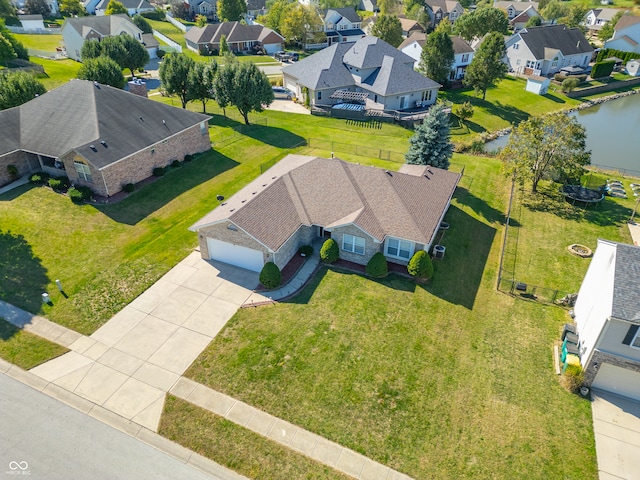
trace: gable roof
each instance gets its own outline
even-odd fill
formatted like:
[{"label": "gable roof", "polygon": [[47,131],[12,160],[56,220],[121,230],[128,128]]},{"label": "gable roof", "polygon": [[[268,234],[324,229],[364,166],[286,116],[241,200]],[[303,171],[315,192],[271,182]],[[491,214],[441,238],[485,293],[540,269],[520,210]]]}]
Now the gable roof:
[{"label": "gable roof", "polygon": [[549,25],[551,26],[530,27],[524,29],[517,33],[527,46],[536,59],[547,58],[546,53],[553,49],[561,52],[565,56],[586,53],[592,53],[593,49],[582,33],[578,28],[569,28],[563,25]]},{"label": "gable roof", "polygon": [[451,36],[454,52],[456,54],[473,53],[474,49],[460,36]]},{"label": "gable roof", "polygon": [[596,8],[598,9],[593,9],[591,10],[596,18],[604,20],[610,20],[621,10],[610,8]]},{"label": "gable roof", "polygon": [[[154,10],[150,3],[146,0],[119,0],[123,5],[126,9],[145,10]],[[111,0],[101,0],[96,6],[96,10],[106,10]]]},{"label": "gable roof", "polygon": [[283,39],[283,37],[273,30],[258,24],[250,25],[245,25],[237,21],[235,22],[224,22],[217,24],[209,24],[204,27],[193,27],[185,33],[184,38],[196,44],[208,44],[219,43],[222,35],[225,35],[227,42],[233,43],[251,41],[260,41],[270,35],[274,34]]},{"label": "gable roof", "polygon": [[511,6],[513,7],[517,15],[531,7],[533,7],[537,12],[539,9],[539,2],[523,1],[518,0],[514,1],[494,1],[493,6],[495,8],[506,10]]},{"label": "gable roof", "polygon": [[420,23],[415,20],[406,18],[404,17],[398,17],[399,21],[400,21],[402,30],[407,32],[414,31],[419,31],[424,32],[424,28],[420,25]]},{"label": "gable roof", "polygon": [[75,30],[84,38],[86,34],[93,30],[104,36],[109,36],[120,30],[123,24],[127,24],[127,29],[133,29],[138,33],[142,34],[142,32],[129,18],[126,14],[114,14],[116,15],[94,16],[89,16],[74,18],[67,18],[63,27],[69,26]]},{"label": "gable roof", "polygon": [[426,40],[427,35],[423,32],[416,32],[414,31],[405,39],[403,41],[398,47],[399,50],[401,50],[405,47],[412,44],[412,43],[416,42],[421,46],[419,47],[424,47]]},{"label": "gable roof", "polygon": [[616,24],[615,26],[615,30],[621,30],[623,29],[634,25],[640,23],[640,16],[627,15],[623,15]]},{"label": "gable roof", "polygon": [[439,10],[443,11],[445,13],[449,13],[456,8],[456,6],[461,4],[455,0],[426,0],[425,5],[430,7],[431,10],[435,12]]},{"label": "gable roof", "polygon": [[415,166],[406,173],[386,171],[378,168],[349,163],[336,158],[328,159],[296,155],[289,155],[189,228],[193,231],[224,221],[229,220],[273,251],[277,251],[301,225],[318,225],[329,228],[353,223],[381,243],[388,235],[425,244],[430,242],[460,178],[460,174],[427,166]]},{"label": "gable roof", "polygon": [[[0,128],[0,154],[20,149],[57,158],[73,149],[99,169],[103,168],[125,157],[209,119],[209,116],[169,106],[119,89],[82,80],[73,80],[20,106],[0,112],[0,127],[15,122],[12,130]],[[90,148],[96,146],[97,153]],[[101,142],[106,142],[106,148]]]},{"label": "gable roof", "polygon": [[323,18],[326,18],[327,14],[331,11],[338,13],[341,17],[345,18],[352,23],[359,23],[362,21],[356,11],[353,7],[347,7],[343,8],[333,8],[325,9],[322,13]]},{"label": "gable roof", "polygon": [[[439,84],[413,70],[414,59],[376,37],[368,36],[355,42],[335,44],[317,53],[283,69],[283,73],[297,79],[298,83],[313,90],[354,86],[359,87],[380,95],[388,95],[439,88]],[[373,70],[367,77],[361,80],[350,71],[350,67],[359,70]]]},{"label": "gable roof", "polygon": [[266,0],[247,0],[247,9],[250,11],[257,10],[261,10],[265,8],[266,6]]}]

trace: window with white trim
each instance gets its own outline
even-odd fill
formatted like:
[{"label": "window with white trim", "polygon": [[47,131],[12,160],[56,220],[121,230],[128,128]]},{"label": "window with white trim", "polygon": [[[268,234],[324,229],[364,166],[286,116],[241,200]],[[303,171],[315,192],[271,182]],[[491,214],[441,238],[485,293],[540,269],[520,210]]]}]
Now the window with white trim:
[{"label": "window with white trim", "polygon": [[365,251],[365,239],[361,237],[357,237],[352,235],[343,234],[342,250],[349,252],[355,253],[360,255],[364,255]]},{"label": "window with white trim", "polygon": [[91,172],[89,166],[85,164],[80,162],[74,161],[74,164],[78,178],[92,183],[92,177]]},{"label": "window with white trim", "polygon": [[386,251],[385,255],[405,260],[409,260],[413,254],[415,246],[413,243],[408,241],[390,237],[387,240],[386,247]]},{"label": "window with white trim", "polygon": [[637,325],[631,325],[622,343],[629,346],[640,349],[640,327]]}]

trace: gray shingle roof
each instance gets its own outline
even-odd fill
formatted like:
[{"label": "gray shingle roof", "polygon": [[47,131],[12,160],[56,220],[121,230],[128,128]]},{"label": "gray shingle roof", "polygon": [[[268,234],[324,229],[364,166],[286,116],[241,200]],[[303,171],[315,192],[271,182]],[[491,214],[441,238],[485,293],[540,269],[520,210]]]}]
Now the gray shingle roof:
[{"label": "gray shingle roof", "polygon": [[[153,9],[150,3],[146,0],[118,0],[123,4],[125,8],[130,9],[142,10],[146,9],[149,10]],[[111,0],[101,0],[96,7],[97,10],[106,10]]]},{"label": "gray shingle roof", "polygon": [[[297,79],[298,83],[313,90],[354,86],[361,87],[380,95],[389,95],[438,88],[439,84],[413,70],[414,60],[410,57],[382,40],[375,37],[368,36],[355,42],[336,44],[283,69],[284,73]],[[359,70],[376,69],[361,82],[349,72],[349,66]]]},{"label": "gray shingle roof", "polygon": [[461,36],[452,36],[451,38],[453,45],[454,53],[457,54],[471,53],[475,51],[473,49]]},{"label": "gray shingle roof", "polygon": [[616,257],[613,294],[612,311],[612,316],[616,318],[637,322],[636,323],[640,322],[640,247],[618,243],[616,246]]},{"label": "gray shingle roof", "polygon": [[227,41],[232,43],[250,41],[260,41],[268,35],[273,34],[277,35],[282,38],[279,34],[268,28],[261,25],[244,25],[239,22],[225,22],[217,24],[210,24],[203,27],[192,27],[184,36],[185,39],[198,44],[202,44],[219,43],[222,35],[225,35]]},{"label": "gray shingle roof", "polygon": [[2,155],[20,149],[20,107],[15,107],[0,112],[0,155]]},{"label": "gray shingle roof", "polygon": [[103,36],[107,36],[111,35],[118,30],[120,25],[124,22],[130,23],[130,26],[142,33],[129,18],[126,14],[115,14],[117,15],[95,16],[90,16],[74,18],[67,18],[64,25],[68,25],[74,28],[80,35],[84,37],[83,32],[87,32],[87,27],[99,33]]},{"label": "gray shingle roof", "polygon": [[593,52],[593,49],[581,31],[577,28],[569,28],[563,25],[552,25],[546,26],[525,28],[518,33],[536,59],[540,59],[545,58],[545,49],[556,49],[562,52],[564,56]]},{"label": "gray shingle roof", "polygon": [[426,34],[422,32],[412,32],[398,47],[399,51],[400,50],[416,41],[420,46],[420,47],[424,47],[426,40]]},{"label": "gray shingle roof", "polygon": [[635,23],[640,23],[640,16],[627,15],[623,15],[618,21],[615,26],[615,30],[621,30],[628,27],[637,24]]},{"label": "gray shingle roof", "polygon": [[357,23],[361,22],[361,18],[358,15],[353,7],[347,7],[343,8],[332,8],[324,10],[323,15],[325,18],[329,11],[334,11],[351,22],[352,23]]},{"label": "gray shingle roof", "polygon": [[[16,137],[20,149],[53,157],[58,157],[72,150],[77,151],[95,166],[100,169],[210,118],[205,115],[173,107],[111,87],[80,80],[72,80],[66,84],[16,108],[0,112],[0,127],[19,119],[17,133],[15,128],[8,135],[4,128],[0,128],[0,155],[16,148],[5,149],[10,140],[15,147]],[[98,148],[96,153],[91,148],[91,144]],[[106,143],[107,147],[102,146],[101,141]]]},{"label": "gray shingle roof", "polygon": [[379,241],[383,241],[386,236],[393,236],[425,244],[430,241],[436,229],[460,178],[460,174],[429,167],[428,179],[423,176],[428,167],[416,168],[406,173],[390,172],[377,168],[348,163],[338,159],[326,159],[289,155],[191,227],[193,231],[229,219],[243,230],[274,251],[278,250],[301,225],[320,225],[328,228],[353,223]]}]

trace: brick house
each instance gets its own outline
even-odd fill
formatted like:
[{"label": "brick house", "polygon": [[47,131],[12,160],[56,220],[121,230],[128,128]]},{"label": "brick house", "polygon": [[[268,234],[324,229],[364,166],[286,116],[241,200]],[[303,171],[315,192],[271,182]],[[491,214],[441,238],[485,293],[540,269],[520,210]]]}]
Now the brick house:
[{"label": "brick house", "polygon": [[198,234],[202,258],[220,261],[259,272],[267,261],[272,261],[282,269],[301,246],[332,237],[339,245],[340,258],[365,265],[376,252],[383,252],[390,262],[406,265],[416,250],[430,250],[460,177],[458,173],[420,165],[404,165],[398,173],[346,162],[336,158],[328,159],[290,154],[189,228]]},{"label": "brick house", "polygon": [[66,84],[20,106],[0,111],[0,185],[9,183],[8,166],[13,164],[21,176],[36,171],[44,171],[54,176],[67,176],[73,184],[87,186],[95,193],[107,197],[119,192],[125,184],[139,182],[151,176],[154,168],[167,166],[174,160],[182,160],[185,155],[206,151],[211,148],[208,132],[208,116],[173,107],[112,87],[81,80],[72,80]]},{"label": "brick house", "polygon": [[221,38],[225,37],[230,50],[234,52],[243,52],[250,51],[255,47],[263,47],[266,53],[272,54],[283,49],[284,39],[281,35],[271,29],[258,24],[246,25],[239,22],[225,22],[216,24],[209,24],[203,27],[192,27],[184,36],[187,47],[192,51],[205,54],[219,51]]}]

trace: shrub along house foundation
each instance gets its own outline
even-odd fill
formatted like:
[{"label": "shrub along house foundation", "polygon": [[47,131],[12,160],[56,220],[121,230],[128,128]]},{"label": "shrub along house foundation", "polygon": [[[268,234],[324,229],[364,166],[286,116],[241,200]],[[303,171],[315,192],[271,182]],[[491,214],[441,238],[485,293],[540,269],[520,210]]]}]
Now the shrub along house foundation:
[{"label": "shrub along house foundation", "polygon": [[168,166],[173,160],[183,160],[185,155],[205,151],[211,148],[208,132],[208,116],[162,104],[112,87],[81,80],[72,80],[66,84],[20,106],[0,111],[0,186],[14,180],[8,173],[8,166],[13,165],[20,176],[37,171],[44,171],[53,176],[67,176],[73,184],[89,187],[94,193],[108,197],[120,191],[125,184],[139,182],[151,176],[154,168]]},{"label": "shrub along house foundation", "polygon": [[406,265],[416,251],[430,249],[459,180],[460,174],[432,167],[405,164],[398,173],[346,162],[336,158],[328,159],[296,155],[289,155],[189,228],[198,233],[201,255],[206,259],[216,260],[254,271],[260,271],[266,262],[272,261],[282,269],[302,245],[310,245],[316,238],[334,238],[340,249],[340,258],[365,265],[375,253],[382,252],[388,261]]}]

